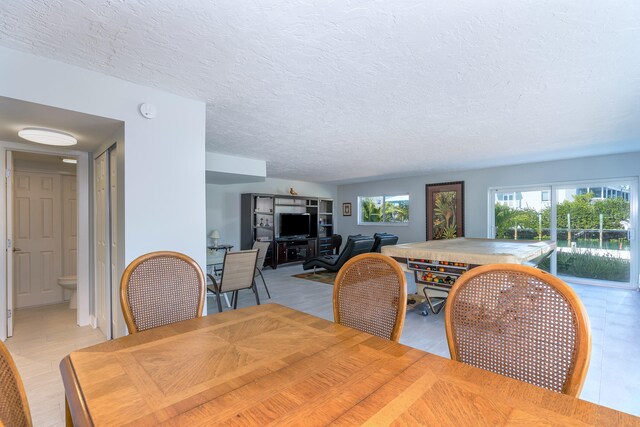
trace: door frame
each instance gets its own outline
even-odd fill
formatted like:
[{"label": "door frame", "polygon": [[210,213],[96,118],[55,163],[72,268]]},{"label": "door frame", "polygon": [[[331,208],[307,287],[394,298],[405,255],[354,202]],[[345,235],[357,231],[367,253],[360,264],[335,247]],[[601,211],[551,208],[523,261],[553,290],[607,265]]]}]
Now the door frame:
[{"label": "door frame", "polygon": [[[77,166],[78,226],[78,257],[77,261],[78,271],[77,295],[78,299],[77,317],[76,321],[79,326],[90,325],[90,286],[92,274],[91,218],[90,200],[91,196],[89,188],[91,167],[89,153],[87,152],[49,147],[39,147],[4,141],[0,141],[0,171],[3,177],[6,177],[6,163],[7,151],[63,156],[75,156],[78,160]],[[6,340],[8,323],[6,314],[10,305],[8,299],[9,285],[6,273],[0,276],[0,340]],[[4,183],[0,187],[0,224],[7,224],[7,196]],[[4,225],[0,230],[0,240],[5,248],[5,255],[0,257],[0,271],[7,271],[7,253],[6,249],[7,235],[7,229]]]},{"label": "door frame", "polygon": [[[557,241],[557,190],[568,187],[579,186],[605,185],[609,183],[618,183],[622,181],[628,181],[630,185],[629,201],[630,205],[630,227],[629,231],[630,241],[630,279],[628,283],[569,277],[561,277],[573,283],[636,290],[640,289],[640,279],[639,275],[640,265],[640,260],[638,236],[638,202],[638,194],[639,184],[638,177],[627,177],[579,180],[548,183],[488,187],[488,217],[487,238],[493,238],[495,227],[495,201],[494,196],[497,191],[522,191],[546,189],[550,189],[551,214],[550,223],[552,232],[551,239]],[[556,275],[557,267],[557,258],[556,251],[553,251],[551,262],[551,273]]]}]

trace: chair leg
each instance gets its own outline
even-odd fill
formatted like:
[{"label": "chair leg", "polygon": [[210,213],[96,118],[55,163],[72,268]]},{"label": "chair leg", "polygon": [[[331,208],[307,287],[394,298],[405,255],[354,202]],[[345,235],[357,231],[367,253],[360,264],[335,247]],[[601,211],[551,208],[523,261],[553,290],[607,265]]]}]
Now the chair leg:
[{"label": "chair leg", "polygon": [[220,288],[217,282],[213,276],[209,274],[206,275],[211,279],[211,281],[213,286],[215,290],[214,294],[215,292],[219,312],[223,312],[222,307],[221,301]]},{"label": "chair leg", "polygon": [[216,298],[218,309],[220,313],[223,311],[222,306],[220,291],[218,290],[216,290]]},{"label": "chair leg", "polygon": [[257,285],[254,279],[253,284],[253,286],[255,294],[257,305],[260,305],[260,302],[258,293],[257,289]]},{"label": "chair leg", "polygon": [[266,284],[266,282],[260,270],[259,269],[257,270],[263,282],[268,298],[269,299],[271,299],[270,293]]},{"label": "chair leg", "polygon": [[232,295],[232,299],[233,309],[237,309],[238,296],[238,290],[235,290]]}]

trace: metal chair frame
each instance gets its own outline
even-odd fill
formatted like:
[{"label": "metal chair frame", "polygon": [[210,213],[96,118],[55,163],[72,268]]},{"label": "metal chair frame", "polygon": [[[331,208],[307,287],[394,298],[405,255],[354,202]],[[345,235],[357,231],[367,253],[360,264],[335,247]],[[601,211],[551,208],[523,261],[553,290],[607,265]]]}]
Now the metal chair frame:
[{"label": "metal chair frame", "polygon": [[267,295],[269,299],[271,298],[270,293],[263,275],[262,271],[266,254],[272,242],[263,242],[255,241],[252,249],[256,249],[259,251],[257,260],[256,265],[256,276],[259,275],[263,282]]},{"label": "metal chair frame", "polygon": [[[221,293],[232,292],[232,303],[233,309],[237,309],[238,295],[238,291],[244,289],[252,289],[255,295],[257,305],[260,305],[260,301],[255,280],[255,273],[258,254],[258,250],[247,250],[243,251],[229,252],[225,253],[224,264],[221,276],[218,282],[213,275],[207,274],[213,285],[207,287],[207,290],[215,294],[219,312],[222,312]],[[239,278],[231,275],[236,274],[235,269],[236,258],[241,259],[251,254],[253,254],[251,267],[242,272]],[[227,287],[224,286],[231,281],[233,282]],[[225,277],[232,277],[226,281],[225,283]]]}]

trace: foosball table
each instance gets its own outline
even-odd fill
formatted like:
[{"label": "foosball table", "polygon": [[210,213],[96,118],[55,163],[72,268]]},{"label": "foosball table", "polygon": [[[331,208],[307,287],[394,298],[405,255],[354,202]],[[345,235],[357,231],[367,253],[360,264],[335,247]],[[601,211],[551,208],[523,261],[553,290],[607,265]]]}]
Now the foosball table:
[{"label": "foosball table", "polygon": [[408,295],[408,310],[422,305],[422,314],[427,316],[428,310],[437,315],[445,305],[450,290],[460,276],[470,269],[482,265],[498,263],[507,263],[524,264],[536,266],[543,260],[549,256],[556,247],[556,242],[550,241],[506,240],[471,238],[459,238],[447,240],[434,240],[430,241],[386,246],[382,247],[382,253],[392,257],[406,270],[414,273],[417,293]]}]

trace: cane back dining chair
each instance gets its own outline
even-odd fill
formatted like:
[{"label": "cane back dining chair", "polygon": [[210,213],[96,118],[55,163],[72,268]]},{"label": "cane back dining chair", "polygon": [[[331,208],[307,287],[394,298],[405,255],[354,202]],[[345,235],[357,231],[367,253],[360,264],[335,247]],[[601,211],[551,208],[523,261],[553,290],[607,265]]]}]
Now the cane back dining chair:
[{"label": "cane back dining chair", "polygon": [[378,253],[366,253],[354,257],[347,261],[339,271],[334,283],[333,299],[334,317],[335,322],[347,326],[387,339],[398,342],[402,332],[405,318],[407,298],[407,286],[405,274],[396,261],[389,257]]},{"label": "cane back dining chair", "polygon": [[124,272],[120,284],[120,297],[124,318],[130,333],[134,333],[160,326],[202,316],[204,304],[206,283],[203,272],[195,261],[186,255],[177,252],[165,251],[159,251],[143,255],[131,262]]},{"label": "cane back dining chair", "polygon": [[268,298],[270,299],[270,293],[263,275],[262,272],[266,255],[271,244],[271,242],[267,242],[255,241],[252,248],[258,250],[258,255],[256,264],[255,275],[253,276],[258,277],[259,275],[263,282]]},{"label": "cane back dining chair", "polygon": [[213,284],[208,285],[208,290],[215,293],[219,312],[222,312],[221,293],[232,292],[232,304],[234,309],[237,308],[238,296],[238,291],[242,289],[252,289],[255,295],[257,306],[260,302],[255,281],[255,274],[258,252],[258,250],[248,250],[232,252],[226,252],[222,272],[219,281],[212,275],[207,275]]},{"label": "cane back dining chair", "polygon": [[446,334],[452,359],[558,392],[578,397],[582,388],[587,372],[591,354],[591,337],[590,324],[585,308],[574,291],[560,279],[536,268],[514,264],[493,264],[475,268],[462,275],[454,285],[448,297],[445,315]]},{"label": "cane back dining chair", "polygon": [[8,350],[2,341],[0,341],[0,425],[13,426],[32,426],[32,421],[29,407],[24,387],[16,366]]}]

